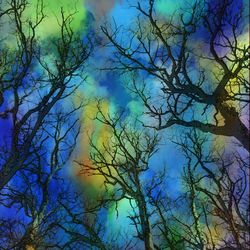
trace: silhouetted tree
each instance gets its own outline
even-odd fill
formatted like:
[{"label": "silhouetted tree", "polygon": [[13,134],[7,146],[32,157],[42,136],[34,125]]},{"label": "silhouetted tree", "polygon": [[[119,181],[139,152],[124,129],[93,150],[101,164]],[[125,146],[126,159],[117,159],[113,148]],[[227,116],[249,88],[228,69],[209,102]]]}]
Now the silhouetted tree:
[{"label": "silhouetted tree", "polygon": [[[249,152],[240,151],[218,153],[202,132],[235,137],[243,147],[249,151],[249,125],[245,118],[249,104],[249,82],[247,74],[249,63],[249,47],[242,38],[245,31],[243,6],[240,1],[227,0],[217,1],[198,1],[173,16],[164,17],[157,12],[154,0],[140,1],[136,6],[138,17],[135,26],[127,30],[120,36],[118,26],[112,32],[106,27],[101,27],[115,55],[111,60],[112,64],[108,69],[130,74],[131,82],[128,86],[142,101],[147,109],[146,113],[152,117],[152,122],[143,125],[123,112],[113,114],[104,112],[98,102],[96,119],[107,131],[106,140],[100,143],[94,135],[89,136],[89,161],[76,162],[81,174],[102,177],[102,187],[94,203],[65,178],[64,167],[71,158],[80,130],[79,112],[83,104],[63,106],[63,102],[74,96],[77,89],[84,81],[84,66],[90,54],[92,45],[71,29],[71,24],[75,13],[67,14],[61,8],[61,17],[57,19],[60,30],[59,35],[48,39],[49,43],[37,36],[38,28],[45,18],[43,1],[38,0],[34,20],[24,16],[29,2],[25,0],[11,0],[5,3],[0,0],[0,27],[8,23],[10,32],[0,39],[0,122],[6,125],[7,135],[0,142],[0,201],[1,211],[6,211],[10,216],[0,215],[0,249],[139,249],[154,250],[163,249],[178,250],[183,249],[212,250],[227,249],[249,249]],[[167,171],[163,163],[153,160],[160,146],[160,136],[148,126],[157,130],[166,129],[174,124],[189,128],[175,142],[186,160],[182,175],[178,173],[183,189],[179,194],[171,194],[166,187],[175,184],[168,179]],[[119,202],[124,200],[128,202],[130,209],[127,216],[133,227],[132,239],[119,233],[107,236],[107,229],[103,221],[110,208],[114,208],[118,216],[120,211]],[[9,44],[8,36],[12,37],[13,44]]]},{"label": "silhouetted tree", "polygon": [[[29,247],[33,249],[47,249],[62,246],[64,242],[60,243],[60,228],[57,223],[67,223],[59,202],[59,197],[63,194],[66,198],[69,190],[65,189],[65,183],[63,179],[62,170],[71,155],[76,144],[80,128],[79,124],[79,120],[76,116],[77,108],[64,113],[61,110],[55,113],[51,113],[44,119],[50,123],[46,123],[46,127],[41,127],[39,131],[39,135],[44,138],[37,146],[31,149],[35,150],[32,155],[28,157],[29,163],[16,174],[13,181],[9,182],[0,192],[0,205],[6,207],[5,212],[15,213],[15,217],[0,217],[1,230],[0,235],[1,249],[26,249]],[[53,190],[56,185],[57,190]]]},{"label": "silhouetted tree", "polygon": [[80,129],[79,113],[84,103],[80,100],[77,106],[70,97],[75,97],[75,93],[80,85],[85,81],[84,72],[84,65],[89,56],[92,49],[92,41],[83,38],[82,34],[76,32],[70,27],[75,13],[67,13],[61,8],[60,16],[55,21],[59,27],[59,33],[45,40],[38,36],[38,29],[46,17],[43,1],[37,1],[34,16],[29,18],[26,12],[30,3],[25,0],[13,0],[9,1],[0,1],[0,27],[8,27],[7,33],[1,33],[0,50],[0,122],[6,128],[6,133],[0,142],[0,209],[9,216],[0,215],[0,249],[65,249],[69,244],[68,239],[64,239],[65,234],[60,224],[67,224],[67,214],[60,201],[61,197],[70,200],[70,193],[76,190],[67,190],[63,167],[68,161],[75,147]]},{"label": "silhouetted tree", "polygon": [[164,17],[154,9],[155,0],[148,0],[147,4],[139,2],[135,7],[138,12],[137,21],[130,27],[120,32],[120,27],[111,28],[101,27],[108,40],[108,46],[115,48],[109,69],[132,73],[133,80],[130,89],[138,95],[145,105],[148,114],[154,118],[153,124],[145,124],[158,129],[164,129],[174,125],[197,128],[204,132],[208,132],[216,135],[231,136],[236,138],[245,149],[249,151],[249,122],[247,118],[249,103],[249,80],[248,76],[249,60],[249,46],[247,40],[242,36],[248,34],[247,25],[247,18],[244,14],[243,1],[226,0],[220,1],[197,1],[192,5],[187,6],[185,10],[176,11],[173,15]]},{"label": "silhouetted tree", "polygon": [[[53,108],[74,93],[78,87],[84,80],[81,73],[84,69],[84,64],[89,56],[91,46],[84,44],[80,34],[78,34],[71,29],[71,23],[75,13],[67,14],[61,8],[61,16],[58,20],[58,24],[60,28],[60,33],[58,38],[51,38],[48,43],[37,36],[37,30],[45,18],[43,1],[38,1],[36,7],[35,20],[28,19],[24,14],[29,3],[25,0],[12,0],[3,4],[3,9],[0,9],[0,22],[9,22],[10,33],[2,37],[0,47],[1,52],[0,59],[1,68],[0,73],[0,104],[1,106],[0,119],[8,120],[7,126],[9,126],[11,135],[6,135],[7,141],[6,145],[1,145],[4,155],[1,156],[0,179],[0,189],[2,189],[13,177],[19,170],[23,169],[29,164],[28,159],[36,149],[35,141],[39,145],[39,140],[45,140],[38,133],[45,124],[46,117],[52,112]],[[7,39],[11,36],[11,41]]]},{"label": "silhouetted tree", "polygon": [[157,183],[157,175],[154,176],[154,182],[146,183],[145,176],[150,169],[149,160],[157,150],[158,141],[158,137],[144,130],[137,133],[133,127],[137,125],[124,120],[123,113],[114,115],[106,114],[102,111],[100,106],[98,106],[98,112],[96,119],[106,126],[111,135],[108,137],[106,142],[100,145],[90,136],[90,153],[91,165],[84,162],[78,162],[82,169],[82,174],[94,175],[103,177],[103,181],[106,191],[100,198],[96,207],[105,207],[113,204],[118,209],[117,212],[119,215],[118,202],[126,198],[130,203],[132,211],[129,217],[137,232],[137,237],[144,242],[145,248],[149,250],[157,248],[157,245],[153,243],[153,238],[150,218],[152,214],[148,201],[148,193],[155,191],[161,182]]},{"label": "silhouetted tree", "polygon": [[[193,223],[196,233],[189,232],[189,236],[194,236],[194,238],[200,242],[200,246],[196,249],[223,249],[223,247],[230,249],[249,249],[249,228],[250,230],[249,218],[249,157],[242,153],[236,153],[231,154],[225,153],[220,154],[214,149],[211,150],[206,146],[207,138],[194,131],[186,135],[180,144],[181,147],[187,160],[187,164],[184,170],[184,181],[187,191],[183,196],[189,206],[190,213],[193,218]],[[185,221],[185,215],[177,221],[184,226],[191,229],[191,225]]]}]

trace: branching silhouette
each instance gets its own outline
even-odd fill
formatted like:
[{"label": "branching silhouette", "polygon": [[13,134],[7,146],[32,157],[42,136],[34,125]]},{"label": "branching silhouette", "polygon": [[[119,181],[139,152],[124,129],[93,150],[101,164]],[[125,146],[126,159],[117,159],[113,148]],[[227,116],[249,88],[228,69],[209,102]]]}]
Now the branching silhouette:
[{"label": "branching silhouette", "polygon": [[[0,196],[0,204],[8,209],[8,211],[16,213],[15,219],[0,217],[0,223],[2,229],[0,233],[1,245],[1,249],[26,249],[29,247],[35,249],[49,249],[60,245],[59,238],[56,237],[59,231],[58,223],[63,220],[62,209],[57,201],[60,194],[65,193],[64,182],[62,178],[61,171],[71,155],[76,144],[80,128],[78,118],[74,118],[77,108],[76,108],[64,114],[60,111],[49,115],[50,124],[46,123],[46,127],[41,127],[39,134],[45,138],[40,144],[33,147],[33,154],[27,158],[29,163],[15,175],[14,181],[9,182],[1,191]],[[51,192],[54,184],[58,186],[57,191]],[[50,147],[50,154],[46,153]]]},{"label": "branching silhouette", "polygon": [[[12,0],[1,13],[1,17],[7,15],[10,21],[10,25],[13,26],[15,41],[11,41],[15,44],[14,48],[8,48],[4,38],[1,43],[0,104],[3,109],[0,114],[0,119],[9,119],[11,128],[11,135],[8,141],[5,158],[1,159],[0,178],[0,190],[4,187],[20,169],[24,168],[27,163],[27,158],[33,153],[32,144],[39,139],[39,131],[44,124],[45,119],[59,102],[64,100],[75,92],[81,82],[85,80],[81,78],[81,72],[84,68],[84,64],[89,56],[91,48],[83,43],[79,34],[76,34],[70,27],[74,14],[67,14],[61,8],[61,17],[57,20],[60,27],[60,34],[59,38],[52,39],[48,45],[43,41],[39,41],[36,31],[45,17],[44,10],[44,6],[42,1],[38,1],[35,22],[25,19],[23,15],[28,5],[27,1]],[[48,59],[47,54],[51,51],[52,58]],[[29,103],[29,109],[23,107]],[[72,81],[73,77],[78,83]]]},{"label": "branching silhouette", "polygon": [[[105,140],[101,144],[94,131],[88,138],[89,160],[74,161],[73,151],[79,143],[78,139],[81,129],[80,115],[84,101],[72,102],[80,85],[86,81],[85,66],[92,51],[92,42],[71,28],[75,13],[66,13],[62,8],[58,19],[59,33],[47,40],[39,37],[38,31],[46,16],[43,0],[38,0],[34,16],[28,19],[25,14],[30,3],[26,0],[0,1],[0,28],[7,24],[10,31],[0,37],[0,125],[6,126],[6,135],[0,138],[0,205],[3,212],[0,216],[0,248],[4,250],[11,249],[116,249],[177,250],[184,249],[211,250],[234,249],[244,250],[250,248],[249,161],[249,121],[247,117],[249,105],[249,46],[244,39],[246,32],[244,5],[239,1],[230,0],[212,1],[196,1],[184,10],[180,9],[165,18],[157,9],[154,0],[140,1],[134,7],[139,12],[136,21],[130,28],[121,31],[121,27],[102,26],[101,30],[106,37],[107,45],[112,47],[112,57],[106,69],[129,75],[128,87],[143,103],[150,118],[141,123],[141,117],[134,117],[125,111],[114,113],[103,111],[100,100],[97,105],[95,121],[101,124],[105,131]],[[176,165],[167,166],[156,156],[166,143],[178,148],[186,162],[181,170],[176,168],[177,191],[168,190],[169,185],[175,185],[168,174],[168,170]],[[88,194],[75,185],[68,175],[66,165],[70,161],[80,169],[79,175],[96,177],[101,181],[99,193],[91,199]],[[127,202],[128,208],[127,214],[129,237],[122,224],[120,232],[111,232],[105,222],[111,209],[119,218],[121,202]],[[211,145],[207,132],[217,136],[234,137],[243,150],[237,147],[230,149],[223,145]],[[177,125],[183,128],[170,139],[163,137],[168,128]]]},{"label": "branching silhouette", "polygon": [[[213,150],[209,150],[206,146],[207,138],[194,131],[187,134],[187,136],[179,143],[187,159],[187,165],[184,171],[184,178],[188,192],[185,194],[187,202],[190,206],[190,211],[194,220],[194,226],[197,232],[192,234],[200,241],[201,245],[199,249],[203,249],[206,244],[209,249],[222,249],[226,248],[231,249],[248,249],[249,247],[249,192],[248,184],[249,176],[249,158],[243,154],[235,153],[232,155],[220,154]],[[185,225],[188,225],[181,219],[178,220]]]},{"label": "branching silhouette", "polygon": [[134,79],[130,87],[144,103],[149,115],[155,119],[154,125],[144,124],[159,129],[164,129],[174,125],[197,128],[204,132],[208,132],[216,135],[231,136],[236,138],[245,149],[249,150],[249,121],[244,117],[249,107],[249,80],[248,76],[249,60],[249,46],[241,36],[249,32],[242,27],[247,18],[243,14],[244,5],[237,1],[225,0],[219,2],[197,1],[179,15],[175,13],[169,17],[163,18],[154,8],[155,0],[148,0],[148,4],[140,3],[135,7],[138,11],[138,18],[135,24],[121,34],[121,27],[108,28],[103,25],[102,30],[108,41],[108,45],[114,48],[111,66],[105,69],[117,70],[123,73],[128,72],[133,74]]},{"label": "branching silhouette", "polygon": [[[112,116],[104,113],[99,105],[96,119],[107,127],[111,132],[110,138],[107,138],[107,142],[99,146],[90,136],[90,157],[92,165],[87,164],[83,162],[78,162],[82,169],[82,173],[85,174],[101,176],[104,178],[104,184],[106,192],[100,199],[98,206],[105,207],[112,204],[116,207],[116,210],[119,215],[118,202],[125,199],[129,202],[133,212],[129,216],[136,229],[138,238],[144,241],[145,249],[153,249],[156,247],[153,242],[152,236],[150,219],[151,213],[147,204],[148,200],[147,195],[147,187],[142,177],[149,171],[149,160],[157,150],[158,139],[156,135],[151,135],[145,131],[137,132],[133,131],[133,125],[128,122],[122,121],[123,117],[122,113]],[[157,188],[160,183],[154,182],[151,187],[152,190]]]}]

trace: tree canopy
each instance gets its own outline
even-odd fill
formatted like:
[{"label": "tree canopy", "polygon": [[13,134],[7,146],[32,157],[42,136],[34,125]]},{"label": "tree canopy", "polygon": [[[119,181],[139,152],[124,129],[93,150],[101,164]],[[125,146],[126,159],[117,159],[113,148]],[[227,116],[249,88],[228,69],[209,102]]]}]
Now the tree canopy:
[{"label": "tree canopy", "polygon": [[53,249],[101,249],[190,250],[249,249],[250,213],[249,190],[249,12],[247,0],[213,0],[172,1],[153,0],[141,1],[68,1],[64,0],[52,2],[45,0],[0,0],[0,241],[0,249],[34,250]]}]

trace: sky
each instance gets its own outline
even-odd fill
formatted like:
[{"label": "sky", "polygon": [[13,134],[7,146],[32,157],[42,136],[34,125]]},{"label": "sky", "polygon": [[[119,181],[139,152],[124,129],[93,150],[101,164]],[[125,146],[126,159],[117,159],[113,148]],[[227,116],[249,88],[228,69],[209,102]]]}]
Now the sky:
[{"label": "sky", "polygon": [[[73,5],[71,0],[64,0],[52,1],[46,0],[44,1],[48,16],[38,30],[38,36],[43,40],[53,37],[57,37],[60,31],[58,27],[50,24],[56,21],[61,14],[60,5],[65,12],[76,12],[72,22],[72,29],[77,32],[82,32],[86,35],[91,28],[94,31],[101,42],[101,46],[95,48],[89,62],[86,70],[87,80],[77,91],[77,95],[88,100],[87,105],[83,109],[81,116],[82,126],[82,133],[80,134],[79,143],[73,156],[80,161],[89,161],[89,148],[86,133],[95,133],[96,140],[100,144],[104,142],[110,134],[103,125],[92,119],[95,117],[97,103],[96,98],[103,98],[102,109],[106,112],[114,113],[122,108],[128,109],[128,116],[136,117],[144,111],[144,107],[137,97],[131,94],[124,84],[131,79],[113,73],[113,72],[102,70],[108,63],[107,58],[112,57],[112,49],[104,46],[106,39],[99,29],[101,25],[109,24],[124,27],[128,27],[135,24],[137,16],[136,9],[132,7],[135,1],[117,0],[75,0]],[[170,182],[167,184],[168,192],[172,197],[176,197],[183,191],[179,177],[185,164],[185,160],[178,148],[167,140],[174,134],[181,134],[184,130],[171,128],[167,131],[161,132],[162,142],[156,155],[151,159],[150,164],[152,173],[155,173],[165,165],[168,172]],[[96,197],[102,188],[103,179],[94,177],[79,176],[77,167],[73,164],[67,164],[69,169],[68,173],[75,182],[82,188],[87,200],[89,196]],[[193,1],[189,1],[181,0],[177,1],[167,0],[159,0],[156,5],[156,9],[163,18],[171,16],[190,6]],[[124,200],[120,202],[121,211],[119,217],[119,225],[114,209],[111,210],[106,222],[108,225],[112,224],[112,230],[119,230],[120,223],[124,223],[129,224],[127,217],[130,208],[128,202]],[[0,145],[4,139],[3,128],[10,128],[9,121],[0,119]],[[36,6],[36,0],[31,0],[31,3],[25,15],[28,17],[32,16]],[[215,143],[214,136],[208,135],[211,144]],[[229,138],[221,138],[226,144],[230,142]],[[69,103],[64,103],[66,109]],[[16,46],[10,42],[9,46]],[[207,67],[213,67],[212,64]],[[145,176],[146,179],[151,176]],[[200,36],[206,35],[201,33]],[[10,37],[10,41],[14,40]],[[197,36],[197,40],[201,38]],[[11,27],[4,27],[8,29]]]}]

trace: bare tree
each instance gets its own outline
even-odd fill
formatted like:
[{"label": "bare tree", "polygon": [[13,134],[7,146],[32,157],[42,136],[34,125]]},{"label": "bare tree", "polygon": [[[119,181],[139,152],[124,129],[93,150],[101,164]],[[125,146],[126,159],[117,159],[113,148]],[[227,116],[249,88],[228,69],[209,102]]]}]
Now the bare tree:
[{"label": "bare tree", "polygon": [[[184,173],[184,179],[187,186],[187,193],[184,194],[185,198],[190,205],[190,211],[192,215],[194,224],[197,234],[193,234],[202,243],[198,249],[202,249],[206,246],[210,249],[249,249],[249,231],[250,227],[249,220],[249,191],[248,187],[249,173],[249,157],[236,153],[230,155],[222,155],[213,150],[209,150],[206,146],[207,138],[198,134],[194,131],[185,137],[180,144],[183,151],[188,161]],[[178,219],[179,223],[185,226],[189,225],[181,218]]]},{"label": "bare tree", "polygon": [[[84,248],[93,249],[91,248],[104,250],[113,249],[131,249],[131,242],[125,237],[114,232],[113,235],[107,235],[107,229],[104,223],[103,224],[104,216],[102,209],[97,208],[95,209],[89,209],[88,206],[84,206],[84,194],[78,191],[66,196],[62,194],[59,200],[60,205],[65,213],[64,212],[65,219],[58,222],[58,227],[63,230],[63,233],[68,239],[63,246],[67,249],[86,249]],[[122,247],[118,240],[122,239]]]},{"label": "bare tree", "polygon": [[[59,26],[59,34],[47,40],[39,37],[37,31],[45,18],[43,1],[37,1],[36,11],[34,17],[30,19],[25,15],[29,2],[25,0],[12,0],[1,3],[0,12],[0,26],[9,25],[9,33],[1,36],[0,47],[0,122],[7,125],[5,139],[1,138],[0,165],[0,201],[1,211],[5,211],[10,214],[15,213],[14,217],[0,217],[0,223],[1,227],[0,234],[1,249],[65,249],[68,242],[62,239],[65,234],[58,222],[67,224],[64,207],[60,205],[59,198],[66,193],[63,167],[69,159],[76,144],[80,128],[78,116],[82,106],[82,102],[77,106],[70,101],[77,89],[85,80],[83,69],[92,48],[91,40],[84,42],[81,34],[72,30],[71,25],[75,12],[67,14],[62,8],[60,17],[55,20]],[[67,100],[67,105],[62,104]]]},{"label": "bare tree", "polygon": [[209,144],[208,139],[195,131],[193,131],[182,137],[177,143],[184,153],[187,163],[184,167],[182,182],[183,187],[183,191],[175,198],[168,193],[162,191],[148,197],[151,209],[155,211],[155,221],[152,225],[154,231],[158,231],[160,247],[168,249],[209,249],[213,250],[222,249],[249,249],[249,191],[248,187],[249,173],[249,159],[245,155],[233,154],[219,154],[214,148],[210,150],[207,144]]},{"label": "bare tree", "polygon": [[[84,64],[89,56],[91,46],[84,44],[79,33],[74,32],[71,28],[71,23],[75,13],[67,14],[61,8],[61,17],[57,19],[60,27],[60,34],[58,38],[52,38],[48,44],[43,40],[39,40],[36,33],[39,26],[45,17],[43,1],[38,1],[35,16],[35,20],[28,20],[23,16],[29,2],[25,0],[10,0],[1,11],[0,18],[5,17],[13,29],[14,34],[12,42],[16,46],[9,48],[5,38],[1,39],[1,43],[0,47],[1,51],[0,92],[0,102],[1,108],[0,119],[7,119],[10,125],[11,135],[7,135],[8,139],[4,149],[5,153],[1,159],[0,178],[0,189],[2,189],[13,177],[18,171],[24,168],[28,163],[28,157],[34,153],[32,148],[39,139],[39,131],[44,125],[45,118],[51,113],[56,104],[60,103],[75,92],[78,87],[84,80],[80,71],[84,70]],[[48,51],[52,51],[50,57],[48,57]]]},{"label": "bare tree", "polygon": [[248,23],[243,11],[244,7],[241,1],[226,0],[213,2],[203,1],[196,1],[192,6],[188,7],[179,14],[175,12],[172,16],[164,18],[154,9],[155,1],[149,0],[146,4],[139,2],[135,8],[138,10],[138,18],[135,24],[127,30],[123,28],[123,33],[119,32],[121,28],[116,26],[112,31],[106,27],[101,28],[108,40],[108,46],[114,47],[114,52],[109,69],[132,73],[134,77],[130,89],[138,95],[145,105],[148,114],[153,117],[155,121],[153,125],[145,124],[158,129],[164,129],[174,125],[197,128],[204,132],[208,132],[216,135],[231,136],[237,139],[245,149],[249,151],[249,122],[246,118],[249,106],[249,81],[248,77],[249,59],[249,45],[241,36],[248,33],[244,26],[244,22]]},{"label": "bare tree", "polygon": [[[67,110],[66,114],[60,111],[50,114],[46,119],[46,126],[39,130],[40,137],[46,138],[40,142],[39,147],[37,143],[33,149],[33,154],[28,157],[29,163],[16,174],[13,182],[9,182],[1,191],[0,196],[0,205],[7,208],[4,210],[16,213],[15,218],[8,218],[0,217],[0,223],[2,229],[0,233],[1,249],[28,249],[28,247],[35,249],[48,249],[62,246],[59,235],[60,231],[58,223],[63,221],[62,208],[57,198],[65,192],[65,181],[63,180],[62,169],[70,157],[76,144],[80,128],[79,123],[79,119],[76,117],[77,107],[72,110]],[[57,186],[57,190],[53,190],[53,186]],[[50,147],[51,153],[47,152]]]},{"label": "bare tree", "polygon": [[[108,249],[116,247],[115,241],[105,241],[104,228],[101,222],[102,216],[92,211],[88,212],[83,206],[83,194],[71,183],[72,179],[65,179],[66,175],[64,169],[67,162],[70,158],[75,147],[80,129],[78,114],[78,110],[81,106],[64,112],[60,109],[55,112],[48,115],[45,120],[45,124],[40,131],[46,135],[39,148],[36,145],[34,154],[29,157],[30,164],[19,171],[13,178],[15,182],[10,182],[0,191],[0,205],[6,207],[6,211],[14,211],[16,214],[14,218],[8,218],[0,217],[0,223],[1,227],[0,234],[1,249],[79,249],[93,247],[100,249]],[[95,220],[88,220],[96,215]]]},{"label": "bare tree", "polygon": [[[122,122],[123,118],[123,113],[112,116],[104,113],[98,105],[98,112],[96,119],[106,126],[111,133],[111,135],[104,144],[98,145],[90,136],[90,153],[91,165],[84,162],[78,162],[82,169],[82,174],[96,175],[103,177],[103,184],[106,191],[101,197],[96,207],[105,207],[111,204],[115,205],[118,215],[119,211],[117,205],[119,201],[126,199],[130,202],[132,211],[129,217],[137,232],[137,237],[144,242],[145,249],[154,249],[158,247],[153,242],[153,238],[150,218],[152,214],[149,207],[147,195],[147,189],[146,180],[143,180],[143,175],[149,171],[149,161],[152,156],[157,150],[158,137],[143,130],[140,132],[135,132],[133,128],[134,124],[129,124],[129,122]],[[158,186],[156,182],[152,186],[151,191]]]},{"label": "bare tree", "polygon": [[[83,248],[114,249],[134,249],[139,248],[152,249],[249,249],[249,158],[241,152],[230,155],[220,154],[209,149],[206,144],[207,138],[199,136],[196,130],[185,135],[177,143],[187,160],[182,179],[186,190],[176,199],[166,190],[167,174],[160,161],[157,173],[152,170],[151,160],[158,150],[160,139],[154,132],[131,120],[122,113],[106,114],[99,104],[96,118],[111,134],[101,146],[94,137],[89,136],[90,162],[76,162],[83,175],[102,176],[105,191],[100,193],[94,206],[84,204],[82,193],[64,179],[63,167],[70,158],[77,141],[80,128],[77,113],[81,106],[70,109],[62,106],[63,101],[70,98],[85,79],[82,77],[85,63],[91,51],[91,46],[86,45],[79,34],[70,29],[74,13],[66,14],[62,8],[59,20],[60,35],[51,39],[49,44],[37,37],[37,29],[45,18],[43,2],[38,0],[34,21],[23,17],[28,4],[27,0],[11,0],[0,8],[0,25],[8,21],[15,38],[14,46],[6,45],[7,37],[3,37],[0,42],[0,122],[8,124],[11,134],[5,136],[5,143],[1,141],[0,162],[0,205],[8,211],[16,213],[15,218],[0,217],[0,244],[2,249],[79,249]],[[139,96],[147,109],[147,113],[153,117],[153,124],[144,124],[159,130],[175,125],[196,129],[214,134],[235,137],[245,149],[249,150],[249,131],[244,117],[249,104],[247,71],[249,64],[249,48],[241,39],[244,27],[243,6],[236,1],[225,0],[214,3],[197,2],[175,17],[163,18],[154,8],[155,0],[137,4],[138,16],[136,27],[125,31],[126,40],[122,41],[116,26],[114,31],[101,27],[110,44],[115,50],[110,69],[132,74],[130,89]],[[107,240],[102,212],[114,207],[119,216],[119,201],[128,200],[131,209],[128,216],[135,231],[136,242],[115,234]],[[201,38],[202,46],[194,44],[201,31],[207,34]],[[238,12],[233,11],[237,6]]]}]

